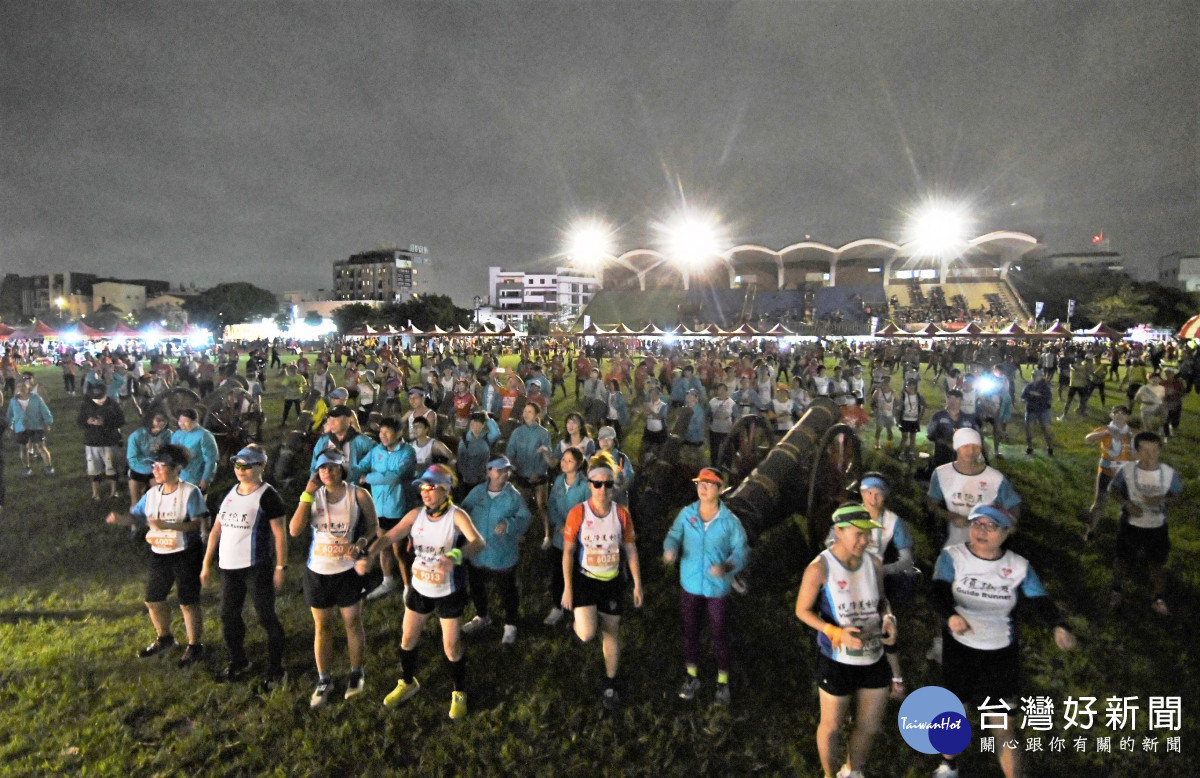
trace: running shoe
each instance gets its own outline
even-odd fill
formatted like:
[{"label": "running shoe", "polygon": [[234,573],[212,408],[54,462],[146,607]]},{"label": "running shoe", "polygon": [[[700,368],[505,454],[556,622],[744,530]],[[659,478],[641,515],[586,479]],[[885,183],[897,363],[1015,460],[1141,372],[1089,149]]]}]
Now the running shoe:
[{"label": "running shoe", "polygon": [[53,466],[45,466],[44,469],[44,475],[51,475],[55,474],[55,470]]},{"label": "running shoe", "polygon": [[394,579],[385,579],[377,587],[367,594],[365,599],[369,602],[377,601],[386,597],[395,592],[399,587]]},{"label": "running shoe", "polygon": [[864,778],[862,771],[854,770],[850,770],[848,763],[841,768],[837,774],[837,778]]},{"label": "running shoe", "polygon": [[620,705],[620,696],[616,689],[611,687],[604,690],[602,700],[603,708],[607,711],[611,712],[617,710]]},{"label": "running shoe", "polygon": [[957,778],[958,774],[958,770],[947,763],[943,762],[935,771],[932,778]]},{"label": "running shoe", "polygon": [[215,682],[219,683],[234,682],[239,681],[247,676],[251,668],[251,662],[245,661],[239,664],[230,663],[214,677]]},{"label": "running shoe", "polygon": [[457,720],[466,716],[467,712],[467,702],[466,693],[461,691],[453,691],[451,705],[449,711],[449,718],[453,720]]},{"label": "running shoe", "polygon": [[554,607],[549,612],[543,622],[544,625],[553,627],[559,624],[563,620],[564,612],[561,607]]},{"label": "running shoe", "polygon": [[155,641],[139,651],[138,658],[147,658],[152,657],[162,652],[174,649],[177,645],[175,639],[170,635],[158,637]]},{"label": "running shoe", "polygon": [[383,705],[389,707],[395,706],[404,701],[410,698],[418,692],[420,687],[415,677],[411,682],[407,682],[400,678],[394,690],[384,697]]},{"label": "running shoe", "polygon": [[362,670],[357,670],[350,673],[344,695],[344,699],[350,699],[363,691],[365,686],[365,676]]},{"label": "running shoe", "polygon": [[731,704],[731,692],[729,683],[718,683],[714,698],[714,704],[723,707],[729,707]]},{"label": "running shoe", "polygon": [[501,643],[505,645],[510,645],[515,643],[517,635],[517,628],[515,625],[507,624],[504,627]]},{"label": "running shoe", "polygon": [[185,668],[197,663],[202,659],[205,653],[205,647],[201,644],[188,644],[177,664],[181,668]]},{"label": "running shoe", "polygon": [[33,475],[33,471],[32,468],[25,468],[23,472],[23,476],[27,477],[31,477]]},{"label": "running shoe", "polygon": [[285,670],[279,669],[278,670],[270,671],[256,682],[254,686],[254,690],[257,694],[264,695],[269,693],[276,688],[286,685],[287,681],[287,676]]},{"label": "running shoe", "polygon": [[1168,617],[1171,615],[1168,606],[1162,598],[1156,598],[1151,605],[1152,611],[1157,615],[1161,617]]},{"label": "running shoe", "polygon": [[482,617],[477,615],[462,627],[463,634],[468,635],[472,635],[485,629],[492,624],[490,617]]},{"label": "running shoe", "polygon": [[680,689],[678,695],[681,699],[688,700],[693,700],[701,685],[699,678],[695,676],[688,675]]},{"label": "running shoe", "polygon": [[328,702],[333,690],[332,679],[319,680],[310,698],[310,708],[315,709],[323,707]]}]

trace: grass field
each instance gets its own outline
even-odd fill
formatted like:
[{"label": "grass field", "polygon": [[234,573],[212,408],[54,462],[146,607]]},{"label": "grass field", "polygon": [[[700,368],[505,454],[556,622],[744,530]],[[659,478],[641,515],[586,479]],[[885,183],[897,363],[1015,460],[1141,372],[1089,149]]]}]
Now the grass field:
[{"label": "grass field", "polygon": [[[636,517],[647,602],[624,619],[622,669],[629,701],[615,716],[601,713],[602,666],[598,643],[582,647],[567,628],[541,626],[549,603],[534,530],[526,540],[520,572],[524,613],[517,645],[501,647],[496,629],[467,643],[471,715],[459,724],[446,719],[451,688],[437,633],[425,634],[418,673],[423,693],[396,711],[380,705],[398,675],[401,604],[397,597],[365,607],[368,647],[366,694],[346,703],[341,700],[347,666],[342,639],[337,654],[337,694],[326,710],[309,711],[308,700],[316,675],[312,657],[312,619],[299,593],[305,538],[292,540],[292,564],[278,608],[288,634],[288,684],[260,697],[247,684],[217,685],[211,675],[224,664],[216,587],[205,591],[204,608],[209,656],[203,666],[181,671],[170,661],[136,659],[136,652],[154,637],[142,603],[148,548],[102,522],[108,510],[127,507],[127,497],[95,504],[90,498],[76,413],[80,398],[63,396],[57,368],[37,370],[57,422],[49,439],[58,475],[22,478],[11,434],[5,437],[8,497],[0,532],[0,775],[269,775],[496,774],[821,775],[815,744],[814,633],[797,622],[792,611],[801,573],[811,556],[796,528],[783,525],[759,541],[751,594],[734,601],[734,704],[729,710],[711,706],[714,668],[702,664],[703,692],[690,704],[675,697],[683,675],[677,575],[658,562],[669,517]],[[997,465],[1009,475],[1026,505],[1021,531],[1009,545],[1031,559],[1081,641],[1078,652],[1062,654],[1034,621],[1024,633],[1024,693],[1050,696],[1056,707],[1052,731],[1023,733],[1043,737],[1043,754],[1026,754],[1029,775],[1200,775],[1194,707],[1200,700],[1195,643],[1200,589],[1197,469],[1200,397],[1186,402],[1183,432],[1166,446],[1163,459],[1181,472],[1186,500],[1171,516],[1170,620],[1150,615],[1144,586],[1127,591],[1126,606],[1114,613],[1106,607],[1116,513],[1088,547],[1080,542],[1097,459],[1081,438],[1103,419],[1098,411],[1057,424],[1056,457],[1026,456],[1019,421],[1009,425],[1013,441]],[[1101,714],[1084,753],[1074,753],[1075,730],[1065,730],[1060,710],[1067,695],[1096,697],[1102,715],[1107,697],[1139,696],[1137,730],[1109,732]],[[899,612],[902,650],[909,689],[939,681],[939,668],[923,659],[937,621],[924,605]],[[905,746],[895,726],[897,703],[892,703],[866,772],[870,776],[926,776],[938,762]],[[900,485],[891,503],[918,531],[918,564],[928,571],[937,550],[926,532],[917,485]],[[1149,731],[1145,712],[1151,694],[1182,697],[1183,732]],[[978,738],[963,761],[963,775],[999,775],[993,758],[978,756]],[[268,386],[268,449],[278,446],[280,403],[277,380]],[[869,465],[903,479],[901,463],[865,447]],[[264,638],[248,611],[250,655],[265,656]],[[1096,753],[1096,736],[1113,735],[1112,754]],[[1180,735],[1182,753],[1166,753],[1166,736]],[[1049,752],[1052,735],[1067,738],[1066,752]],[[1136,751],[1120,752],[1120,736],[1135,736]],[[210,492],[216,500],[232,482],[226,474]],[[941,397],[929,382],[922,389],[934,408]],[[1159,738],[1157,754],[1143,751],[1145,737]],[[553,412],[560,420],[570,404],[559,398]],[[636,453],[640,433],[633,433],[627,448]],[[283,493],[289,507],[295,506],[295,491]]]}]

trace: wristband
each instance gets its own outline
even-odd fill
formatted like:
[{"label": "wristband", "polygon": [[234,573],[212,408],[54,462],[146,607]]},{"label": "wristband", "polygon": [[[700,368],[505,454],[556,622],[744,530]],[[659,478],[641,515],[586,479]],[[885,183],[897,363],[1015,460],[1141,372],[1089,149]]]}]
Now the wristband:
[{"label": "wristband", "polygon": [[287,564],[283,564],[282,565],[278,565],[274,568],[278,571],[285,570],[287,569]]},{"label": "wristband", "polygon": [[299,502],[303,504],[310,504],[314,502],[314,496],[307,491],[301,493],[299,498]]},{"label": "wristband", "polygon": [[835,649],[841,646],[842,628],[832,624],[826,623],[820,630],[831,642]]},{"label": "wristband", "polygon": [[453,561],[455,565],[462,565],[462,554],[461,549],[455,548],[445,554],[445,556]]}]

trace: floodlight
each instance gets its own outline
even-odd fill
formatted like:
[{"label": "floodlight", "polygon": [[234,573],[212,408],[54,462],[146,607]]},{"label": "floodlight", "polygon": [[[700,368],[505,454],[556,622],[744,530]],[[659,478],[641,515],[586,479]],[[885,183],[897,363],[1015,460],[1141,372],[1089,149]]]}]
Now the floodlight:
[{"label": "floodlight", "polygon": [[916,249],[915,254],[919,255],[949,259],[960,255],[966,247],[969,220],[965,207],[936,202],[931,202],[913,216],[906,242],[913,243]]},{"label": "floodlight", "polygon": [[728,240],[718,218],[711,214],[690,211],[679,214],[667,223],[655,226],[661,237],[662,246],[669,260],[688,272],[704,268],[725,249]]},{"label": "floodlight", "polygon": [[614,257],[614,230],[608,225],[598,220],[584,220],[573,225],[567,234],[565,253],[573,267],[583,270],[596,271]]}]

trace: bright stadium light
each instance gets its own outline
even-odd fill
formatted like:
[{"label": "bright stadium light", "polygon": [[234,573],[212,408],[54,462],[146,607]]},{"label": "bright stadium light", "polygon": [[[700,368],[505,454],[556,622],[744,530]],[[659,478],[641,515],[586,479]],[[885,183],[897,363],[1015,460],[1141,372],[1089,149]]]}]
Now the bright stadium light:
[{"label": "bright stadium light", "polygon": [[969,220],[965,207],[936,202],[932,202],[913,215],[905,242],[914,244],[917,255],[950,259],[960,255],[965,250],[969,226]]},{"label": "bright stadium light", "polygon": [[702,269],[726,249],[728,240],[718,218],[710,214],[695,212],[684,212],[676,216],[668,223],[656,225],[664,252],[670,261],[689,272]]},{"label": "bright stadium light", "polygon": [[566,236],[565,253],[572,266],[580,270],[597,271],[614,257],[615,232],[610,226],[599,220],[585,220],[577,223],[571,227]]}]

